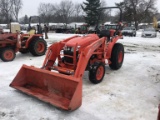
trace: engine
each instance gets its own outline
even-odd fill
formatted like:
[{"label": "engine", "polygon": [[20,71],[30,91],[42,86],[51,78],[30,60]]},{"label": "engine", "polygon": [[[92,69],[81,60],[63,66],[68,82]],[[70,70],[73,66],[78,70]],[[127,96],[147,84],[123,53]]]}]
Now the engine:
[{"label": "engine", "polygon": [[65,45],[63,49],[63,52],[64,56],[62,60],[63,61],[68,63],[73,64],[73,60],[75,56],[76,61],[78,61],[79,54],[80,54],[82,50],[92,43],[98,39],[100,38],[95,34],[88,34],[90,35],[81,36],[74,38],[68,41]]}]

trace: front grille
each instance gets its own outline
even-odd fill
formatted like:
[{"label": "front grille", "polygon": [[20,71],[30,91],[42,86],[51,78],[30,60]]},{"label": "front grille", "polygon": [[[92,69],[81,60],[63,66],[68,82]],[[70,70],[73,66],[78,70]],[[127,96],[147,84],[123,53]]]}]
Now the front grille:
[{"label": "front grille", "polygon": [[73,52],[72,51],[64,50],[64,61],[68,63],[73,63],[73,58],[65,56],[65,55],[72,56],[73,56]]},{"label": "front grille", "polygon": [[147,36],[151,36],[151,34],[144,34]]},{"label": "front grille", "polygon": [[[71,50],[64,50],[64,60],[65,62],[73,64],[73,58],[71,58],[75,55],[74,54]],[[76,51],[76,60],[78,56],[78,51]],[[67,56],[72,56],[70,57]]]}]

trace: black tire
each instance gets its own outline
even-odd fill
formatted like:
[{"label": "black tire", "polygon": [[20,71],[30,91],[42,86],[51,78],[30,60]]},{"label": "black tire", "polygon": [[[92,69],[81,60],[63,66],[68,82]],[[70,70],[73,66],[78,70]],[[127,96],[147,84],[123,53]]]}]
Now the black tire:
[{"label": "black tire", "polygon": [[25,54],[29,52],[29,50],[27,49],[20,49],[19,52],[23,54]]},{"label": "black tire", "polygon": [[123,64],[124,54],[124,48],[122,44],[120,43],[116,43],[113,48],[112,50],[111,59],[110,57],[111,64],[109,64],[110,68],[114,70],[119,70],[117,69],[121,68],[122,64]]},{"label": "black tire", "polygon": [[2,50],[1,48],[0,56],[1,60],[5,62],[13,61],[16,55],[14,50],[11,48],[3,48]]},{"label": "black tire", "polygon": [[92,83],[96,84],[100,83],[103,79],[105,72],[105,67],[104,63],[96,63],[98,62],[94,63],[89,71],[89,79]]},{"label": "black tire", "polygon": [[36,56],[40,56],[44,55],[47,49],[47,44],[45,40],[41,39],[36,39],[32,40],[29,46],[29,50],[32,55]]}]

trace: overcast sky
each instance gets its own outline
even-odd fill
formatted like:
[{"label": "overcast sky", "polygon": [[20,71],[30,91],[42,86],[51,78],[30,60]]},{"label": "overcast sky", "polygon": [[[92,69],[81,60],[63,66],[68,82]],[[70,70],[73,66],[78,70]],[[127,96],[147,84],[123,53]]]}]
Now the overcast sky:
[{"label": "overcast sky", "polygon": [[[23,7],[19,15],[19,17],[21,17],[26,15],[30,16],[39,14],[38,13],[38,7],[40,3],[60,3],[61,0],[22,0],[23,2]],[[115,2],[119,2],[123,0],[106,0],[107,6],[115,6]],[[76,2],[81,3],[86,0],[71,0],[74,2],[72,3],[78,3]]]},{"label": "overcast sky", "polygon": [[[23,7],[19,15],[19,17],[25,16],[26,15],[30,16],[34,15],[38,15],[38,7],[40,3],[58,3],[62,0],[22,0],[23,2]],[[123,0],[106,0],[107,6],[115,6],[115,2],[119,2]],[[72,0],[74,4],[76,2],[81,3],[86,0]],[[160,0],[157,0],[157,6],[160,6]],[[158,8],[159,10],[160,12],[160,7]]]}]

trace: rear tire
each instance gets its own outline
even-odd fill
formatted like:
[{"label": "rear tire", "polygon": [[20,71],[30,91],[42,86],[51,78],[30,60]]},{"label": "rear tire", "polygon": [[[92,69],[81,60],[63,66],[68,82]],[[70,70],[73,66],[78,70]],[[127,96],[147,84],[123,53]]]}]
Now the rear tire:
[{"label": "rear tire", "polygon": [[47,49],[47,44],[45,40],[41,39],[35,39],[33,40],[32,40],[29,46],[29,51],[30,51],[32,55],[36,56],[40,56],[44,55]]},{"label": "rear tire", "polygon": [[111,64],[109,64],[110,68],[114,70],[119,70],[117,69],[121,68],[121,67],[123,63],[124,55],[124,48],[122,44],[120,43],[116,43],[113,48],[112,50],[111,59],[110,58]]},{"label": "rear tire", "polygon": [[1,49],[0,57],[2,60],[2,61],[6,62],[13,61],[16,55],[14,50],[11,48],[5,48]]},{"label": "rear tire", "polygon": [[104,63],[97,63],[97,62],[93,64],[91,69],[89,71],[89,79],[92,83],[96,84],[100,83],[103,79],[105,72],[105,67]]}]

